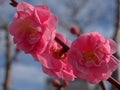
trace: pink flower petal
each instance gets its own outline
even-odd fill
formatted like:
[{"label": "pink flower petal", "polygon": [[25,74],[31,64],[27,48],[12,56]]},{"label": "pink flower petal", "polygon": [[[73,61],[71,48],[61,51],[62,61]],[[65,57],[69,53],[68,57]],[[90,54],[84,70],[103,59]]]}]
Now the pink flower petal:
[{"label": "pink flower petal", "polygon": [[[48,45],[47,46],[47,47],[45,51],[37,56],[38,61],[42,64],[43,68],[43,70],[46,74],[54,76],[54,77],[63,79],[68,80],[74,80],[75,76],[73,73],[73,71],[72,66],[68,63],[67,59],[67,55],[62,57],[61,54],[60,48],[61,50],[62,46],[61,46],[54,40]],[[63,41],[64,42],[66,42],[67,41],[65,37],[62,35],[57,33],[56,36],[57,37]],[[65,55],[64,52],[62,55]]]},{"label": "pink flower petal", "polygon": [[50,14],[50,16],[48,20],[45,24],[47,23],[48,27],[52,30],[54,30],[56,27],[58,23],[58,19],[54,14]]},{"label": "pink flower petal", "polygon": [[[13,34],[14,43],[15,43],[17,48],[24,51],[26,53],[33,54],[31,55],[37,56],[43,52],[44,52],[45,49],[47,45],[48,44],[53,40],[55,36],[56,28],[55,28],[51,30],[51,26],[50,28],[47,22],[45,25],[43,22],[49,21],[49,18],[54,18],[56,17],[55,15],[51,16],[52,13],[51,12],[49,8],[50,7],[44,6],[46,5],[32,6],[32,5],[25,2],[21,2],[19,3],[18,3],[17,7],[17,11],[14,16],[13,22],[9,24],[9,30],[11,34],[12,36]],[[56,18],[56,22],[51,21],[51,23],[56,23],[52,27],[56,27],[57,25],[57,18]]]},{"label": "pink flower petal", "polygon": [[19,4],[18,2],[17,9],[19,11],[24,11],[29,10],[33,10],[34,8],[32,5],[25,2],[20,2]]},{"label": "pink flower petal", "polygon": [[109,44],[111,49],[111,53],[114,54],[117,50],[118,46],[116,42],[111,39],[107,39],[109,40]]},{"label": "pink flower petal", "polygon": [[47,6],[43,5],[44,6],[36,6],[35,9],[35,15],[38,16],[38,20],[39,19],[41,23],[43,23],[49,19],[49,15],[51,18],[50,14],[50,10]]}]

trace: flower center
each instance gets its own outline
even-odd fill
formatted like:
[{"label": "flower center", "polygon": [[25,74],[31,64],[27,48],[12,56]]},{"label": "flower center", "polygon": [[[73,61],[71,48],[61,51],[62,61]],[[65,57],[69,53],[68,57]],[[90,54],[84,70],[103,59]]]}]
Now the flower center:
[{"label": "flower center", "polygon": [[[34,34],[36,31],[34,27],[33,28],[33,23],[30,19],[26,18],[22,20],[21,20],[18,25],[18,28],[22,29],[20,31],[21,34],[25,33],[30,34]],[[24,28],[23,29],[23,27],[24,27]]]},{"label": "flower center", "polygon": [[62,60],[66,58],[66,53],[64,53],[63,48],[57,48],[53,46],[50,48],[50,53],[57,59],[61,59]]},{"label": "flower center", "polygon": [[98,64],[98,57],[93,53],[95,52],[89,51],[84,51],[83,53],[82,51],[83,58],[85,62],[93,61],[94,62],[97,64]]}]

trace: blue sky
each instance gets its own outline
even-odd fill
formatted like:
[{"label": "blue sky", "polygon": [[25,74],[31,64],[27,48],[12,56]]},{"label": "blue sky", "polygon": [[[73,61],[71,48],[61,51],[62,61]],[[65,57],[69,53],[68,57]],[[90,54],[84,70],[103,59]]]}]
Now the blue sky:
[{"label": "blue sky", "polygon": [[[110,0],[112,1],[106,0],[87,0],[89,1],[85,4],[84,8],[79,11],[78,12],[77,14],[73,19],[72,14],[73,10],[72,7],[76,7],[71,5],[74,5],[79,6],[84,0],[42,0],[23,0],[35,5],[42,4],[46,4],[50,7],[52,12],[53,12],[57,15],[60,20],[62,20],[69,25],[68,27],[75,24],[73,20],[79,21],[78,22],[84,30],[85,32],[98,31],[104,35],[106,37],[112,37],[114,30],[113,24],[115,19],[115,13],[114,11],[116,7],[115,6],[115,0]],[[45,90],[45,85],[46,77],[47,77],[42,71],[40,63],[34,61],[34,60],[32,57],[32,56],[25,54],[23,52],[19,54],[17,58],[18,58],[19,62],[14,62],[12,66],[12,89],[19,90]],[[16,10],[16,9],[9,5],[9,1],[11,0],[6,0],[3,5],[0,6],[0,16],[2,16],[3,17],[5,21],[10,22],[12,21],[12,18]],[[2,30],[0,33],[1,42],[0,43],[0,84],[2,85],[2,84],[4,80],[4,70],[5,60],[4,53],[5,55],[5,50],[4,43],[5,45],[4,37],[4,33]],[[60,22],[57,29],[58,32],[62,33],[68,37],[69,39],[73,40],[76,38],[75,36],[70,34],[69,30],[65,28],[60,26]],[[87,26],[87,22],[90,22],[89,26],[88,24]],[[2,86],[1,87],[0,85],[0,90],[2,90]],[[0,23],[0,25],[4,23],[4,22]],[[16,0],[19,1],[23,1],[21,0]],[[91,17],[88,16],[91,14]]]},{"label": "blue sky", "polygon": [[[46,80],[45,76],[46,77],[42,71],[40,63],[34,61],[34,58],[33,60],[32,56],[25,54],[22,52],[18,55],[17,60],[18,58],[18,62],[15,61],[12,66],[12,89],[19,90],[36,90],[41,89],[39,90],[44,90],[45,85],[46,81]],[[2,84],[4,80],[4,71],[5,57],[2,57],[5,55],[1,54],[0,56],[1,60],[0,67],[0,84]],[[0,85],[0,90],[2,90],[1,87]]]}]

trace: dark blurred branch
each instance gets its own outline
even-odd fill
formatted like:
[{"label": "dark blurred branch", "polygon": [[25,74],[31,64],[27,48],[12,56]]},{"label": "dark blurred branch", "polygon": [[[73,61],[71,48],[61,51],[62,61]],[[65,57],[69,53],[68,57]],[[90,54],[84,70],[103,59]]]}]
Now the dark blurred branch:
[{"label": "dark blurred branch", "polygon": [[111,76],[108,80],[111,84],[118,88],[118,90],[120,90],[120,83],[113,78]]},{"label": "dark blurred branch", "polygon": [[62,80],[64,81],[57,80],[59,79],[54,79],[52,82],[53,86],[56,87],[56,90],[64,90],[67,85],[68,87],[68,81]]},{"label": "dark blurred branch", "polygon": [[6,28],[8,24],[6,20],[0,15],[0,22],[2,22],[2,24],[0,26],[0,30],[6,30]]},{"label": "dark blurred branch", "polygon": [[[11,45],[10,37],[8,29],[8,24],[6,20],[0,15],[0,19],[2,22],[3,23],[0,27],[1,30],[2,28],[5,32],[6,48],[6,52],[5,57],[6,57],[5,70],[5,78],[4,82],[3,87],[4,90],[11,90],[11,78],[12,68],[11,67],[13,60],[15,60],[16,57],[18,53],[17,50],[13,56],[11,54],[11,48],[12,50]],[[14,5],[15,5],[15,0],[11,0]]]},{"label": "dark blurred branch", "polygon": [[[0,17],[0,20],[4,21],[4,23],[1,27],[0,25],[0,29],[1,29],[5,30],[5,34],[6,44],[6,55],[5,53],[6,58],[5,69],[5,80],[3,85],[3,89],[6,90],[11,90],[11,80],[12,66],[11,68],[12,65],[13,59],[14,61],[18,53],[18,51],[15,51],[15,53],[12,57],[11,52],[11,48],[12,50],[11,45],[10,36],[7,26],[8,28],[8,23],[7,25],[6,21],[2,20],[4,19]],[[17,5],[17,2],[14,0],[10,0],[12,1],[11,5],[13,6]]]},{"label": "dark blurred branch", "polygon": [[[115,26],[115,30],[114,30],[115,32],[114,32],[113,38],[116,42],[119,41],[117,40],[118,38],[117,37],[119,37],[120,34],[120,27],[119,24],[120,24],[120,6],[119,5],[120,5],[120,0],[116,0],[116,19],[115,19],[115,24],[114,25]],[[119,74],[119,72],[118,69],[113,73],[113,75],[112,75],[117,80],[119,79],[119,75],[118,74]],[[119,58],[119,56],[118,53],[116,53],[114,55],[117,58]],[[116,88],[114,86],[112,86],[111,90],[116,90]],[[118,68],[120,68],[118,67]]]},{"label": "dark blurred branch", "polygon": [[9,0],[11,1],[10,5],[13,5],[11,6],[16,7],[18,3],[16,0]]},{"label": "dark blurred branch", "polygon": [[102,81],[99,83],[102,89],[103,90],[107,90],[103,81]]},{"label": "dark blurred branch", "polygon": [[55,41],[59,43],[64,49],[64,53],[68,51],[70,47],[68,46],[62,41],[57,37],[55,37]]},{"label": "dark blurred branch", "polygon": [[6,69],[5,72],[6,70],[5,75],[5,79],[4,86],[4,90],[10,90],[11,86],[11,65],[12,61],[11,50],[11,45],[9,32],[7,28],[7,25],[6,28],[6,67],[5,65]]},{"label": "dark blurred branch", "polygon": [[15,54],[13,55],[11,55],[12,47],[11,46],[10,35],[7,27],[8,25],[4,25],[7,26],[3,28],[4,29],[6,34],[5,33],[6,37],[5,35],[6,39],[6,56],[5,54],[6,58],[6,62],[5,65],[6,63],[5,68],[5,76],[4,87],[3,85],[4,89],[5,90],[11,90],[11,76],[12,70],[11,65],[12,67],[12,63],[16,58],[17,56],[20,51],[16,50],[15,49]]},{"label": "dark blurred branch", "polygon": [[1,25],[0,28],[0,30],[5,30],[6,26],[5,25]]},{"label": "dark blurred branch", "polygon": [[120,9],[119,3],[120,1],[118,0],[116,0],[116,17],[114,27],[115,25],[115,30],[113,38],[116,42],[116,37],[118,33],[119,30],[119,26],[120,22],[119,23],[120,15],[119,17],[120,13],[119,15],[120,10],[119,7]]}]

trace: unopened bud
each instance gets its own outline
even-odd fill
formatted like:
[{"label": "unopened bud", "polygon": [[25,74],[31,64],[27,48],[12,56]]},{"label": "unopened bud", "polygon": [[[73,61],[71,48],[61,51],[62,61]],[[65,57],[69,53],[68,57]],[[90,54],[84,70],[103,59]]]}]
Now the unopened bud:
[{"label": "unopened bud", "polygon": [[61,86],[65,87],[68,86],[69,82],[67,81],[63,81],[63,85]]},{"label": "unopened bud", "polygon": [[80,33],[80,31],[78,27],[77,26],[73,26],[70,28],[70,32],[73,34],[79,35]]},{"label": "unopened bud", "polygon": [[58,79],[54,79],[52,83],[55,87],[57,87],[61,85],[61,83]]},{"label": "unopened bud", "polygon": [[19,52],[20,51],[17,47],[16,50],[16,52]]}]

